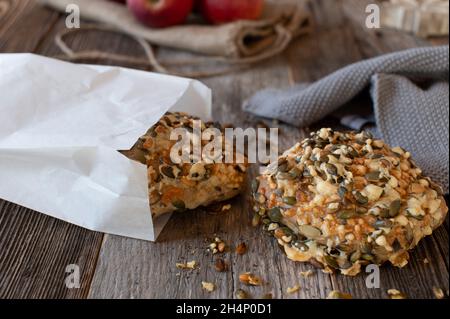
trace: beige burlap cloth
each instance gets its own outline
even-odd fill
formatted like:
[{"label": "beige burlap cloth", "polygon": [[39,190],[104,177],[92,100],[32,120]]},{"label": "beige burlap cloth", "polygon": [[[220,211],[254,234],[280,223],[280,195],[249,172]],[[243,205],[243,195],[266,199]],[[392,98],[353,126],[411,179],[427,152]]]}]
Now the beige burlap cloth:
[{"label": "beige burlap cloth", "polygon": [[[227,24],[215,26],[200,24],[189,24],[162,29],[151,29],[138,23],[125,6],[105,0],[38,0],[38,2],[61,12],[66,12],[67,5],[77,5],[80,10],[81,18],[95,23],[91,24],[82,23],[80,29],[63,28],[56,36],[55,41],[65,55],[58,57],[70,60],[98,60],[107,59],[130,64],[148,64],[156,71],[163,73],[169,73],[193,77],[201,77],[215,75],[229,72],[275,56],[284,50],[294,38],[311,31],[312,22],[306,8],[308,0],[299,0],[297,4],[284,5],[281,1],[267,1],[263,19],[258,21],[239,21]],[[110,32],[119,32],[129,35],[139,42],[145,51],[146,57],[141,59],[97,50],[81,51],[76,52],[67,45],[64,39],[69,33],[80,32],[87,32],[94,29]],[[176,49],[189,51],[209,58],[198,58],[182,62],[185,64],[198,65],[195,72],[184,72],[170,71],[156,59],[150,44]],[[201,71],[201,65],[213,62],[223,64],[221,69]]]}]

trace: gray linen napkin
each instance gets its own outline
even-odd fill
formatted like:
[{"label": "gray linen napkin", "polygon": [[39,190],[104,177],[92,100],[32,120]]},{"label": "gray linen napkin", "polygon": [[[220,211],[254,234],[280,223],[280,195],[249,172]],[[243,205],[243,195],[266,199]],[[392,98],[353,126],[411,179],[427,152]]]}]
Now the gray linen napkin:
[{"label": "gray linen napkin", "polygon": [[[356,63],[343,68],[310,85],[303,84],[284,90],[267,89],[257,93],[242,106],[244,110],[259,116],[274,118],[298,126],[303,127],[315,122],[344,105],[366,88],[370,86],[377,129],[383,139],[392,146],[400,146],[410,151],[423,171],[441,185],[447,194],[449,189],[449,46],[417,48],[389,54]],[[433,81],[425,88],[416,84],[418,80]]]}]

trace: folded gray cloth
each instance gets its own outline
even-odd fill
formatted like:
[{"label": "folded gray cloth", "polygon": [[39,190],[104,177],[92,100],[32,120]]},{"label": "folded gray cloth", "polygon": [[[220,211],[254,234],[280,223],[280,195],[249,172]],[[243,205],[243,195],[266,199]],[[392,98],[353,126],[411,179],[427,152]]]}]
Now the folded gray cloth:
[{"label": "folded gray cloth", "polygon": [[[244,110],[259,116],[274,118],[298,126],[303,127],[315,122],[344,105],[366,88],[370,86],[377,129],[384,140],[392,146],[400,146],[410,151],[423,171],[441,185],[448,194],[449,186],[449,46],[417,48],[389,54],[349,65],[310,85],[303,84],[284,90],[267,89],[258,93],[243,105]],[[416,84],[425,80],[433,83],[424,88]]]}]

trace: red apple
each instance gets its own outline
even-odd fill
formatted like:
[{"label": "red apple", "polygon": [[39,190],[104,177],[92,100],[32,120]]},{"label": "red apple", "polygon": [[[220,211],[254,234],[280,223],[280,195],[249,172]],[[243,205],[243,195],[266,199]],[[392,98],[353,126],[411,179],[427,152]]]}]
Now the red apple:
[{"label": "red apple", "polygon": [[160,28],[167,27],[183,23],[191,12],[193,8],[193,4],[194,0],[127,0],[127,5],[130,10],[141,23],[153,28]]},{"label": "red apple", "polygon": [[212,23],[216,24],[229,22],[242,19],[247,20],[255,20],[261,17],[265,0],[199,0],[200,2],[201,11],[205,19]]}]

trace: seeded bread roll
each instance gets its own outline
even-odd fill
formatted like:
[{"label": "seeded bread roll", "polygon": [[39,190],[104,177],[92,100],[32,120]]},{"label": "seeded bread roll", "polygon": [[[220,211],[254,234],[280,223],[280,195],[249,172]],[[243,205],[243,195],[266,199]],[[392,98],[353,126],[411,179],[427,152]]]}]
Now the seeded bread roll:
[{"label": "seeded bread roll", "polygon": [[[172,147],[177,141],[170,139],[171,132],[176,128],[183,128],[187,130],[190,136],[199,141],[204,146],[209,143],[193,132],[193,121],[199,119],[184,113],[166,113],[136,144],[131,150],[122,152],[127,156],[148,166],[149,195],[152,215],[156,217],[166,213],[177,211],[182,211],[208,205],[212,203],[226,200],[239,194],[244,184],[247,164],[228,164],[209,161],[207,162],[202,159],[195,159],[191,151],[189,158],[190,162],[177,164],[172,163],[170,154]],[[222,129],[219,124],[210,122],[206,123],[201,122],[201,133],[210,128]]]},{"label": "seeded bread roll", "polygon": [[409,153],[398,147],[391,148],[380,140],[376,140],[368,133],[340,133],[324,128],[287,151],[260,176],[253,183],[256,217],[262,217],[263,228],[275,237],[291,260],[305,262],[310,262],[328,271],[339,270],[344,275],[357,275],[363,266],[370,263],[381,264],[387,261],[398,267],[406,266],[409,257],[408,251],[417,245],[422,238],[432,233],[444,220],[448,210],[440,187],[424,176],[412,160]]}]

